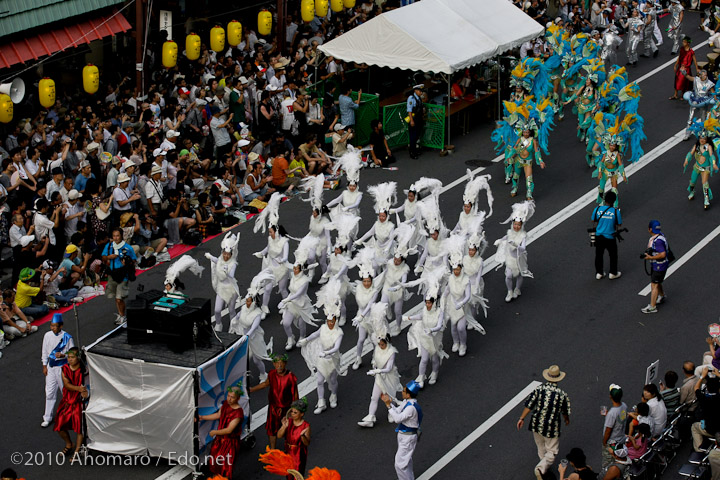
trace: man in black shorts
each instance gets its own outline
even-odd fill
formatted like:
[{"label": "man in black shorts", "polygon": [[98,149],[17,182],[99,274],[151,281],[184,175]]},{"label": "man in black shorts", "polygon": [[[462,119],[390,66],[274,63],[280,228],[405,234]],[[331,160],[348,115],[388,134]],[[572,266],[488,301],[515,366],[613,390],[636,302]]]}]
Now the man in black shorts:
[{"label": "man in black shorts", "polygon": [[647,250],[644,258],[651,261],[651,300],[650,304],[640,310],[644,313],[657,313],[657,305],[663,303],[665,296],[662,284],[669,266],[669,261],[667,253],[669,249],[667,241],[661,231],[661,226],[659,220],[651,220],[648,227],[649,232],[651,236],[648,242]]}]

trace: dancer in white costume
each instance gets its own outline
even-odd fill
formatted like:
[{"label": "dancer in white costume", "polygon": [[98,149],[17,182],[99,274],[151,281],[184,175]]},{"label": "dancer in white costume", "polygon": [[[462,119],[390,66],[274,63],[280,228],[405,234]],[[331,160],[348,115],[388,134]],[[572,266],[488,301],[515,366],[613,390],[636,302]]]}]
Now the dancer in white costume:
[{"label": "dancer in white costume", "polygon": [[443,222],[439,207],[437,195],[433,195],[424,199],[417,205],[424,225],[424,234],[428,236],[425,248],[415,267],[414,272],[420,274],[430,267],[437,267],[445,265],[445,259],[443,255],[442,246],[443,239],[447,237],[447,229]]},{"label": "dancer in white costume", "polygon": [[388,260],[392,251],[395,234],[395,226],[389,218],[389,210],[396,201],[396,182],[385,182],[380,184],[369,187],[368,192],[373,196],[375,203],[375,212],[378,218],[369,231],[364,234],[356,243],[358,245],[364,245],[367,241],[367,246],[374,250],[374,263],[376,267],[384,267]]},{"label": "dancer in white costume", "polygon": [[240,312],[230,321],[229,333],[247,336],[249,356],[259,370],[259,383],[264,382],[268,377],[263,361],[272,361],[270,357],[272,353],[273,340],[266,342],[264,336],[264,331],[260,325],[262,318],[262,311],[259,305],[260,296],[264,290],[265,284],[274,282],[271,269],[265,269],[253,278],[245,296],[245,302],[241,307]]},{"label": "dancer in white costume", "polygon": [[221,243],[221,256],[215,257],[209,253],[204,254],[206,258],[211,261],[212,286],[216,293],[214,311],[215,331],[223,331],[222,316],[222,309],[227,305],[231,318],[236,317],[236,302],[239,296],[239,290],[237,281],[234,276],[237,265],[237,259],[239,239],[239,232],[237,236],[228,232]]},{"label": "dancer in white costume", "polygon": [[416,280],[405,285],[407,288],[421,283],[425,283],[425,306],[420,314],[403,317],[411,323],[407,336],[409,350],[417,349],[420,358],[419,369],[419,374],[415,381],[419,384],[420,388],[424,388],[428,363],[432,360],[432,370],[428,381],[431,385],[436,383],[441,363],[443,358],[449,358],[448,354],[443,351],[442,340],[444,325],[444,314],[439,305],[440,301],[441,285],[447,272],[447,268],[433,268],[425,278]]},{"label": "dancer in white costume", "polygon": [[481,234],[475,233],[471,234],[467,242],[467,252],[463,258],[463,272],[469,277],[471,286],[471,298],[470,303],[473,311],[473,315],[478,315],[481,307],[486,318],[487,316],[488,302],[484,295],[484,290],[483,267],[484,262],[482,256],[487,245],[484,232]]},{"label": "dancer in white costume", "polygon": [[66,356],[67,351],[74,347],[74,342],[72,336],[68,333],[62,330],[63,326],[63,321],[62,314],[56,312],[52,318],[50,327],[51,331],[46,332],[43,338],[41,357],[45,379],[45,392],[46,398],[45,409],[41,425],[44,429],[49,426],[53,419],[54,410],[57,397],[57,392],[63,390],[62,371],[63,366],[68,363]]},{"label": "dancer in white costume", "polygon": [[[303,201],[310,202],[312,209],[312,214],[310,220],[308,235],[317,239],[318,243],[315,251],[311,251],[308,259],[310,263],[318,262],[324,275],[327,270],[328,249],[330,245],[330,235],[327,227],[331,222],[328,207],[323,204],[322,200],[325,179],[323,173],[313,177],[308,177],[302,181],[302,188],[309,193],[309,198]],[[310,275],[311,280],[315,275]]]},{"label": "dancer in white costume", "polygon": [[361,250],[353,261],[354,265],[358,266],[360,279],[355,282],[354,290],[357,307],[357,313],[351,324],[358,329],[358,339],[356,347],[356,358],[352,366],[352,370],[356,370],[361,366],[363,346],[369,331],[372,335],[373,330],[373,326],[368,316],[371,307],[377,301],[379,293],[382,289],[385,273],[376,276],[374,265],[374,258],[375,250],[366,247]]},{"label": "dancer in white costume", "polygon": [[253,253],[255,257],[262,259],[262,269],[271,269],[274,279],[274,283],[265,285],[262,308],[264,319],[269,312],[269,305],[272,289],[276,285],[282,298],[287,298],[288,294],[289,272],[286,266],[289,256],[289,242],[284,228],[279,225],[279,207],[282,196],[280,192],[274,192],[270,198],[265,208],[256,218],[253,230],[256,234],[260,230],[265,233],[267,223],[268,237],[268,244],[262,251]]},{"label": "dancer in white costume", "polygon": [[299,330],[299,339],[304,339],[306,331],[306,323],[315,326],[313,315],[317,310],[313,306],[310,298],[307,293],[310,282],[307,272],[318,264],[308,264],[309,252],[315,249],[317,240],[312,237],[306,237],[301,240],[294,254],[295,262],[291,265],[287,262],[284,267],[292,271],[289,286],[289,294],[279,302],[278,307],[282,315],[281,324],[287,336],[287,341],[285,347],[286,351],[291,350],[297,342],[292,329],[293,323]]},{"label": "dancer in white costume", "polygon": [[197,260],[186,254],[182,256],[171,265],[167,270],[164,282],[164,292],[172,294],[175,293],[180,293],[185,288],[183,283],[179,279],[180,274],[189,269],[192,273],[201,278],[204,267],[200,266]]},{"label": "dancer in white costume", "polygon": [[534,201],[525,201],[521,203],[517,203],[512,206],[513,213],[502,225],[512,221],[512,226],[503,238],[495,241],[497,248],[495,259],[498,264],[498,268],[505,265],[505,283],[508,291],[504,301],[509,302],[521,295],[521,288],[524,277],[533,278],[533,274],[528,269],[526,245],[527,235],[524,224],[532,217],[535,209]]},{"label": "dancer in white costume", "polygon": [[375,348],[373,353],[372,368],[366,374],[374,377],[374,383],[368,413],[357,425],[370,428],[376,423],[376,413],[381,394],[386,394],[395,399],[397,391],[402,391],[399,374],[395,362],[398,350],[391,345],[389,336],[387,332],[387,322],[385,318],[385,313],[388,308],[387,304],[381,302],[373,305],[369,315],[374,326],[375,336]]},{"label": "dancer in white costume", "polygon": [[412,241],[415,236],[415,226],[405,223],[401,223],[396,230],[396,245],[394,252],[393,259],[387,263],[383,285],[381,301],[387,304],[387,318],[391,320],[394,312],[394,316],[395,322],[391,323],[389,330],[391,335],[395,336],[399,334],[401,330],[402,312],[404,301],[409,295],[401,285],[407,282],[407,277],[410,269],[406,262],[408,255],[416,252],[415,248],[410,246]]},{"label": "dancer in white costume", "polygon": [[[442,181],[432,178],[422,177],[410,185],[409,189],[404,191],[406,195],[406,199],[401,206],[390,210],[390,214],[396,214],[403,213],[404,217],[404,223],[415,226],[415,233],[411,243],[417,251],[421,251],[424,247],[426,238],[423,234],[422,219],[417,206],[421,198],[428,193],[433,194],[439,194],[442,185]],[[398,219],[398,225],[400,224]]]},{"label": "dancer in white costume", "polygon": [[350,237],[359,222],[359,217],[349,214],[340,214],[335,216],[333,221],[328,227],[338,232],[336,241],[329,259],[328,269],[321,278],[319,283],[324,284],[330,279],[334,279],[340,282],[340,287],[337,293],[337,299],[341,304],[341,312],[339,320],[339,326],[343,326],[346,321],[346,316],[345,299],[347,295],[350,282],[347,274],[351,257],[348,249],[351,242]]},{"label": "dancer in white costume", "polygon": [[[468,168],[467,173],[470,179],[466,185],[463,197],[463,211],[460,213],[458,221],[451,233],[463,235],[467,238],[470,234],[470,225],[473,219],[479,216],[484,220],[492,215],[493,196],[488,182],[491,178],[490,174],[474,177],[472,173]],[[479,210],[478,206],[479,200],[479,195],[482,190],[486,190],[489,209],[487,213],[483,210]]]},{"label": "dancer in white costume", "polygon": [[472,297],[472,288],[470,278],[463,272],[463,261],[466,242],[464,237],[457,235],[451,235],[443,244],[443,248],[447,250],[451,272],[444,289],[442,305],[445,318],[450,320],[450,326],[453,343],[451,352],[458,352],[460,357],[465,356],[467,349],[467,333],[466,329],[468,325],[485,335],[485,329],[474,319],[470,305]]},{"label": "dancer in white costume", "polygon": [[[332,210],[337,214],[344,213],[348,213],[359,216],[359,206],[363,197],[363,193],[359,190],[360,170],[363,166],[360,154],[360,151],[350,146],[347,152],[340,157],[335,163],[333,173],[336,175],[341,168],[345,172],[348,184],[347,189],[340,195],[327,204],[328,208]],[[353,242],[357,234],[357,226],[350,236]]]},{"label": "dancer in white costume", "polygon": [[[326,322],[316,331],[308,337],[299,341],[298,345],[302,348],[301,352],[311,372],[316,373],[318,400],[314,413],[319,414],[327,409],[324,385],[326,381],[330,391],[329,403],[331,408],[337,408],[338,376],[347,374],[347,370],[341,371],[340,366],[340,348],[343,336],[342,329],[336,323],[340,313],[340,303],[333,303],[332,298],[323,300]],[[328,291],[328,295],[332,296],[334,294]]]}]

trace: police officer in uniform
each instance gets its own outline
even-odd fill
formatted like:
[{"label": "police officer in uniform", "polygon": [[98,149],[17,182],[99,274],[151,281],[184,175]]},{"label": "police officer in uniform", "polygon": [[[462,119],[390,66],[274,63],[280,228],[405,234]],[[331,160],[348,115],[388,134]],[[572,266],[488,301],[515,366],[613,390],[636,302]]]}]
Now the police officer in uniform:
[{"label": "police officer in uniform", "polygon": [[420,152],[418,146],[418,142],[423,131],[425,121],[424,117],[425,113],[425,109],[422,97],[424,87],[423,83],[413,86],[413,93],[408,97],[407,104],[407,112],[409,119],[409,153],[411,158],[418,159]]},{"label": "police officer in uniform", "polygon": [[414,379],[406,385],[402,392],[403,402],[398,405],[393,405],[392,399],[386,393],[380,397],[388,408],[389,420],[399,424],[396,429],[398,448],[395,458],[395,469],[399,480],[414,480],[413,463],[412,459],[418,440],[423,415],[422,410],[416,399],[421,387]]}]

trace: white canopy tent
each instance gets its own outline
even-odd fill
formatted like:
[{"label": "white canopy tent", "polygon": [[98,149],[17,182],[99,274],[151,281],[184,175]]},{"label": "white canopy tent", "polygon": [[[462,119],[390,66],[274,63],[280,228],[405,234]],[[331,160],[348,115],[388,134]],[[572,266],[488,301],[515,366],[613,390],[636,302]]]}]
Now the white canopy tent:
[{"label": "white canopy tent", "polygon": [[355,28],[325,44],[318,47],[324,54],[346,61],[391,68],[440,73],[448,75],[492,58],[542,34],[544,27],[506,0],[424,0],[407,6],[384,13]]}]

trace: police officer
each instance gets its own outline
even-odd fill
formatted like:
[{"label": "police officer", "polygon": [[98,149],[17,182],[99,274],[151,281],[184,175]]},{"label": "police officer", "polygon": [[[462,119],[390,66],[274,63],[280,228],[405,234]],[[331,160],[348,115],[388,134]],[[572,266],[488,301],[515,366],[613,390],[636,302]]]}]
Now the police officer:
[{"label": "police officer", "polygon": [[402,392],[403,402],[396,406],[392,404],[392,400],[386,393],[380,397],[387,407],[393,422],[398,423],[397,429],[396,427],[398,448],[395,458],[395,469],[399,480],[414,480],[413,463],[412,459],[417,442],[423,415],[422,410],[416,399],[421,387],[416,381],[410,381],[404,388]]},{"label": "police officer", "polygon": [[422,133],[424,125],[425,108],[422,98],[424,88],[424,84],[413,85],[413,93],[408,97],[407,104],[407,111],[409,122],[409,153],[411,158],[418,159],[420,152],[418,146],[418,142]]}]

